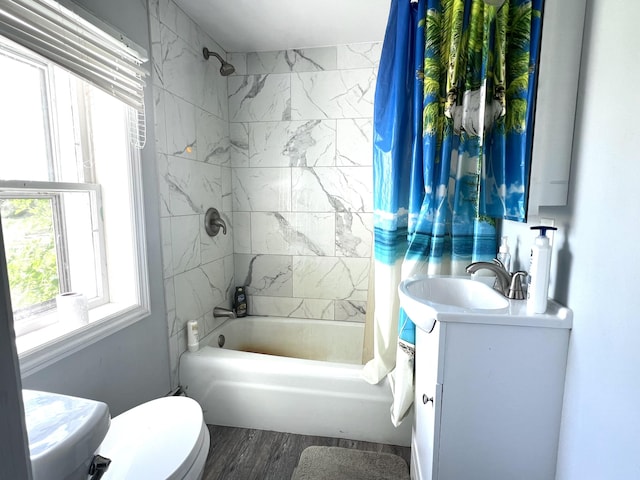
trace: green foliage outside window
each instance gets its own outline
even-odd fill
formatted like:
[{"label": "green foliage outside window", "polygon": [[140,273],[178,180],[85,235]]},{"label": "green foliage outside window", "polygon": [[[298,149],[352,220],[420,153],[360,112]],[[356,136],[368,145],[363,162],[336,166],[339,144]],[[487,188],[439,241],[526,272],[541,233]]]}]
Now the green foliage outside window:
[{"label": "green foliage outside window", "polygon": [[59,282],[51,200],[47,198],[13,198],[11,199],[0,199],[0,213],[4,236],[12,303],[14,311],[52,300],[59,292]]}]

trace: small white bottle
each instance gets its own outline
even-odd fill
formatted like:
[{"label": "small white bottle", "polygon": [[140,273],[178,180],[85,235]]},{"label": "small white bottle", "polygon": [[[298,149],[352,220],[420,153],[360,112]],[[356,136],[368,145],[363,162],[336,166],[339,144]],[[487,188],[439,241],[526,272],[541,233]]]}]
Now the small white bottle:
[{"label": "small white bottle", "polygon": [[546,230],[558,230],[554,227],[544,226],[537,226],[530,229],[540,231],[540,235],[535,238],[534,244],[531,249],[530,265],[529,272],[529,282],[527,292],[527,311],[530,313],[545,313],[547,306],[548,291],[551,259],[551,248],[549,239],[546,235]]},{"label": "small white bottle", "polygon": [[189,352],[194,352],[198,351],[199,347],[199,341],[198,322],[194,320],[187,322],[187,344]]},{"label": "small white bottle", "polygon": [[497,258],[504,266],[507,271],[510,272],[511,266],[511,256],[509,251],[508,240],[508,236],[501,236],[501,244],[498,251]]}]

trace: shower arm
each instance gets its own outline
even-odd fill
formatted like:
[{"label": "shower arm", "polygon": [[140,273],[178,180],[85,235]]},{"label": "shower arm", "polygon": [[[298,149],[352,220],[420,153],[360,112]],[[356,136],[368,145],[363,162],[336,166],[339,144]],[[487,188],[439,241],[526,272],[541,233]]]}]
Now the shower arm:
[{"label": "shower arm", "polygon": [[213,51],[208,50],[208,48],[204,46],[203,51],[203,57],[208,60],[210,56],[214,56],[223,64],[227,63],[219,54]]}]

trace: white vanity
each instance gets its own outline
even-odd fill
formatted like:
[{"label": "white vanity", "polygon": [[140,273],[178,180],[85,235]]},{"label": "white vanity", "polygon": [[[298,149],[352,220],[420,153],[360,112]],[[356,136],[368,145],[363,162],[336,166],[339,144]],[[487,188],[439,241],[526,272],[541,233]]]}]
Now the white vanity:
[{"label": "white vanity", "polygon": [[438,277],[407,280],[400,285],[401,305],[416,325],[415,420],[412,443],[412,479],[450,480],[555,479],[555,473],[569,335],[572,324],[572,311],[551,301],[545,314],[527,315],[525,301],[509,300],[485,284],[465,278]]}]

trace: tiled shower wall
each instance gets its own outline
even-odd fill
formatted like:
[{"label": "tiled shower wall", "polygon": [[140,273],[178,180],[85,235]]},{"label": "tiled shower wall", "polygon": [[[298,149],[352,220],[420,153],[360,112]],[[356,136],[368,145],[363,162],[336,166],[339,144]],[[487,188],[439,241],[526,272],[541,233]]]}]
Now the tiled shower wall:
[{"label": "tiled shower wall", "polygon": [[[203,60],[202,47],[226,53],[170,0],[150,0],[150,16],[157,158],[161,201],[163,259],[172,386],[176,386],[178,358],[186,349],[186,321],[197,320],[205,335],[216,326],[211,312],[217,305],[230,306],[235,285],[247,284],[252,314],[363,321],[366,304],[372,233],[371,146],[373,99],[381,44],[375,43],[289,51],[231,54],[227,56],[237,69],[232,77],[221,77],[217,60]],[[220,210],[229,230],[227,234],[210,239],[204,231],[204,214],[210,206]]]},{"label": "tiled shower wall", "polygon": [[250,313],[325,319],[364,321],[372,240],[372,121],[375,84],[381,44],[373,43],[311,49],[239,54],[231,54],[227,57],[236,67],[236,75],[229,77],[229,114],[231,147],[230,154],[233,171],[233,209],[235,282],[248,287]]},{"label": "tiled shower wall", "polygon": [[[230,306],[233,283],[233,260],[231,178],[229,154],[229,136],[227,79],[219,74],[219,63],[215,60],[205,61],[201,50],[205,46],[224,55],[224,51],[170,0],[150,0],[150,12],[156,145],[161,203],[162,243],[172,388],[177,385],[177,368],[179,356],[186,350],[186,321],[197,320],[201,332],[208,333],[215,326],[211,310],[218,305]],[[209,207],[218,208],[227,224],[227,235],[220,234],[212,239],[204,232],[204,214]]]}]

